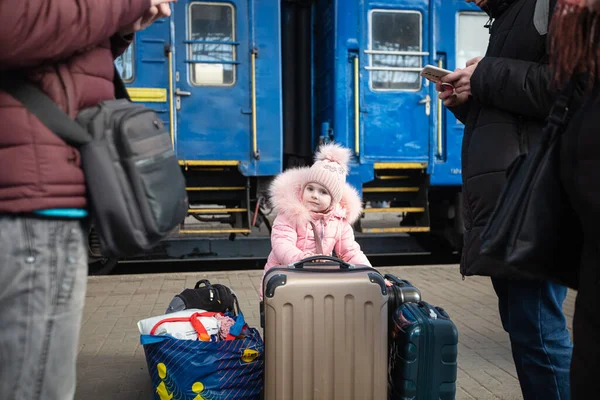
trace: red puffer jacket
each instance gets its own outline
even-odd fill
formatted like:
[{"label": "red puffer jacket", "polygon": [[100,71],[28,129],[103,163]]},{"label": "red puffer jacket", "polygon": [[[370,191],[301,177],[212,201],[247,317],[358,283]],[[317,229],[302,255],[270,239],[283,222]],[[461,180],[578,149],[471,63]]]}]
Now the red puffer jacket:
[{"label": "red puffer jacket", "polygon": [[[113,61],[130,44],[116,33],[119,29],[132,23],[151,7],[150,0],[0,0],[0,73],[13,69],[21,70],[73,118],[82,109],[114,97],[113,80]],[[0,90],[0,213],[18,213],[50,208],[86,208],[85,184],[78,151],[67,145],[10,95]]]}]

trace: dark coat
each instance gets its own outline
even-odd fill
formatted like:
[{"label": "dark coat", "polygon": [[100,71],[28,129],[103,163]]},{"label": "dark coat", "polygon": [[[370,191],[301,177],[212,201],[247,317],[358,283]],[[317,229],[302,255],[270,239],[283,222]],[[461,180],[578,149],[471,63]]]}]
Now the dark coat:
[{"label": "dark coat", "polygon": [[595,91],[575,114],[561,139],[561,155],[560,170],[562,182],[583,229],[583,248],[580,254],[575,253],[571,254],[573,265],[564,267],[578,274],[579,282],[573,323],[574,347],[571,369],[571,384],[573,400],[589,398],[589,392],[597,390],[596,383],[591,377],[600,375],[600,347],[598,343],[598,333],[600,329],[600,316],[599,312],[600,300],[600,84]]},{"label": "dark coat", "polygon": [[550,73],[546,45],[546,31],[540,32],[534,21],[537,0],[515,0],[509,1],[492,2],[491,14],[495,19],[491,27],[489,47],[484,58],[480,61],[471,78],[471,88],[472,96],[465,105],[451,109],[465,125],[462,153],[462,164],[465,232],[461,268],[462,275],[482,275],[503,278],[524,278],[522,274],[491,259],[480,255],[481,233],[494,208],[497,199],[505,182],[505,171],[514,159],[520,154],[528,151],[540,138],[545,117],[549,114],[554,97],[550,90]]}]

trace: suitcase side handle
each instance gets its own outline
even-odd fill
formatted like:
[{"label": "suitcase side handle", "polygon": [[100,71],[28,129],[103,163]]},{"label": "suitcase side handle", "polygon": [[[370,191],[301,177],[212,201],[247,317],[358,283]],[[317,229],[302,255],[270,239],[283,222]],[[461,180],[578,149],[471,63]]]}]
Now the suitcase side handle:
[{"label": "suitcase side handle", "polygon": [[392,274],[385,274],[384,277],[386,279],[398,286],[405,287],[405,286],[414,287],[408,280],[398,278],[398,277]]},{"label": "suitcase side handle", "polygon": [[320,260],[325,260],[332,261],[338,263],[341,269],[345,269],[354,268],[354,265],[346,262],[338,258],[329,256],[320,255],[316,256],[312,256],[291,264],[289,264],[289,268],[293,269],[294,268],[303,268],[305,263]]},{"label": "suitcase side handle", "polygon": [[385,273],[384,278],[395,284],[399,286],[406,286],[406,285],[410,286],[410,284],[408,281],[402,280],[395,276],[395,275],[390,274],[386,274]]}]

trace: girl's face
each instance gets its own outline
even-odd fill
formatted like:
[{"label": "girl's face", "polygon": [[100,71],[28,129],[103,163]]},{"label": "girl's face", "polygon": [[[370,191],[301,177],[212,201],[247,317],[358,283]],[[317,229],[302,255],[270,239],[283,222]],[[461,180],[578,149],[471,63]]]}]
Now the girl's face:
[{"label": "girl's face", "polygon": [[325,187],[317,183],[312,182],[307,184],[303,192],[302,200],[304,205],[311,211],[318,212],[322,212],[326,210],[330,207],[331,203],[331,197],[329,193]]}]

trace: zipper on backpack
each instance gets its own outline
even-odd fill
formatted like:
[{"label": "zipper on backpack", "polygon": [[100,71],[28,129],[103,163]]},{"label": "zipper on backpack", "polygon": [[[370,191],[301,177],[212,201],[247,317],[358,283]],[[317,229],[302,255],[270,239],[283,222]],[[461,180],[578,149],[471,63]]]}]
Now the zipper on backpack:
[{"label": "zipper on backpack", "polygon": [[135,166],[138,167],[143,167],[146,165],[162,161],[172,156],[174,156],[174,153],[172,149],[163,152],[137,161],[135,162]]}]

